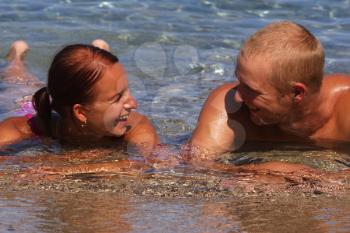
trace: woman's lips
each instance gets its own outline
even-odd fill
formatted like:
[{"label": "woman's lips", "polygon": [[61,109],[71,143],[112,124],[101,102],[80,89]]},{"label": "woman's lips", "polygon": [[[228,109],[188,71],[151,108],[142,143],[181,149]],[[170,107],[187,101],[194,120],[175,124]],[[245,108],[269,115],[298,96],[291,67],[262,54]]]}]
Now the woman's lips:
[{"label": "woman's lips", "polygon": [[122,115],[115,121],[115,125],[118,125],[124,127],[128,124],[128,120],[129,114],[124,114],[126,115]]}]

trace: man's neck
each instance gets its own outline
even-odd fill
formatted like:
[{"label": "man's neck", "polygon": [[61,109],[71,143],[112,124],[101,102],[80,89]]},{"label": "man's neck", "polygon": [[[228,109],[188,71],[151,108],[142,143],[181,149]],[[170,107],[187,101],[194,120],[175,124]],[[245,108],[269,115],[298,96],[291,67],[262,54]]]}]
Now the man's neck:
[{"label": "man's neck", "polygon": [[298,106],[297,105],[292,109],[289,119],[278,126],[285,131],[301,137],[310,137],[318,131],[329,119],[331,115],[331,108],[329,108],[328,99],[320,92],[309,96],[304,99],[303,103]]}]

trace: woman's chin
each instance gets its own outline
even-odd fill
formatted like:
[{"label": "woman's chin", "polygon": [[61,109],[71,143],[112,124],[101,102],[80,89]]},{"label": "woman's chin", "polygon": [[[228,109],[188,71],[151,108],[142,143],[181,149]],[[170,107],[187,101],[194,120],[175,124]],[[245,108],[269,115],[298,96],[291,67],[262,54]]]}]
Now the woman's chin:
[{"label": "woman's chin", "polygon": [[125,135],[129,128],[130,127],[127,126],[123,127],[119,127],[114,129],[110,132],[110,136],[120,137],[124,135]]}]

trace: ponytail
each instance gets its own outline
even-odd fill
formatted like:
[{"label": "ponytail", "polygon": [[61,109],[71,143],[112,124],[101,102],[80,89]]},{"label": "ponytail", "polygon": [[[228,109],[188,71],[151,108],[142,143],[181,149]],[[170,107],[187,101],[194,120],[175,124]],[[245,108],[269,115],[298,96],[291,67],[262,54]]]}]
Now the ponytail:
[{"label": "ponytail", "polygon": [[40,89],[33,95],[32,100],[32,104],[37,113],[37,116],[43,121],[47,131],[50,135],[51,129],[50,125],[51,113],[52,109],[51,108],[51,104],[50,97],[48,92],[47,87],[44,87]]}]

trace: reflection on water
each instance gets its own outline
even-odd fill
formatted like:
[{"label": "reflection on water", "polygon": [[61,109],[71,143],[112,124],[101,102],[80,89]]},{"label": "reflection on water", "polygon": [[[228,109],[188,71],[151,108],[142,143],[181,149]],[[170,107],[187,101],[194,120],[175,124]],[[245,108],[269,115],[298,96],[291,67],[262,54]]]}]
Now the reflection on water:
[{"label": "reflection on water", "polygon": [[1,216],[0,232],[7,232],[143,232],[272,232],[347,232],[350,228],[350,210],[349,205],[343,205],[350,200],[330,200],[326,198],[308,199],[298,196],[290,196],[278,199],[253,197],[246,199],[224,199],[220,200],[214,199],[207,200],[189,199],[161,199],[121,196],[117,193],[92,193],[88,192],[72,193],[63,193],[35,191],[36,192],[1,192],[0,197]]},{"label": "reflection on water", "polygon": [[[76,42],[88,43],[99,37],[107,40],[128,71],[131,89],[139,103],[139,111],[152,118],[164,142],[177,146],[187,140],[194,127],[202,105],[211,90],[221,84],[234,79],[235,57],[242,41],[259,28],[272,21],[284,19],[294,20],[310,29],[322,42],[326,50],[326,72],[349,72],[350,54],[350,4],[349,0],[329,1],[295,1],[275,0],[253,1],[207,0],[193,1],[179,0],[175,2],[150,0],[146,1],[132,0],[110,1],[88,0],[49,0],[45,1],[25,0],[12,1],[2,0],[0,4],[1,52],[0,66],[4,66],[7,49],[12,41],[24,38],[31,47],[27,60],[31,71],[41,80],[45,80],[48,65],[55,52],[65,44]],[[132,174],[121,175],[115,172],[80,174],[68,176],[48,176],[21,172],[27,169],[49,166],[64,167],[79,164],[112,164],[127,157],[140,158],[129,150],[129,154],[115,150],[102,149],[81,151],[62,148],[56,142],[45,142],[41,147],[34,139],[0,151],[0,218],[0,232],[39,232],[349,232],[349,200],[344,197],[337,199],[332,195],[338,191],[331,189],[349,184],[349,179],[334,179],[339,183],[325,182],[319,177],[308,177],[307,188],[298,185],[300,177],[288,177],[288,184],[277,193],[260,186],[258,177],[270,178],[261,183],[268,187],[274,177],[275,184],[287,178],[278,174],[236,174],[205,170],[196,171],[191,167],[184,166],[170,171],[149,172],[139,177]],[[339,152],[301,145],[267,145],[263,144],[237,153],[227,153],[220,161],[226,165],[245,157],[261,158],[267,161],[279,161],[300,162],[326,172],[342,171],[349,162],[349,148]],[[31,94],[37,87],[0,83],[0,119],[17,114],[23,96]],[[282,193],[286,187],[297,192]]]},{"label": "reflection on water", "polygon": [[350,146],[346,143],[342,144],[338,143],[337,150],[330,149],[326,149],[309,144],[291,143],[280,143],[258,142],[252,143],[248,142],[238,151],[234,153],[228,153],[222,156],[221,161],[229,164],[231,160],[242,157],[260,158],[263,162],[272,161],[278,161],[296,163],[301,163],[320,170],[331,171],[339,171],[350,166]]},{"label": "reflection on water", "polygon": [[[212,170],[196,170],[192,167],[184,165],[172,170],[154,171],[147,171],[141,174],[130,172],[122,173],[108,168],[106,164],[115,164],[125,158],[125,154],[111,150],[101,148],[87,151],[73,150],[57,155],[50,154],[33,156],[3,156],[0,177],[0,216],[2,220],[0,226],[0,232],[16,231],[21,232],[277,232],[344,232],[350,229],[349,220],[350,209],[348,194],[350,190],[349,174],[329,176],[305,173],[299,174],[262,173]],[[70,174],[44,173],[39,170],[48,166],[52,168],[66,168],[80,164],[103,165],[108,170],[85,173],[83,169]],[[280,158],[288,159],[288,150],[276,150],[271,154],[258,154],[266,159],[273,160],[273,153]],[[237,154],[227,154],[222,158],[223,162],[229,163]],[[295,157],[294,151],[290,150],[290,158]],[[315,155],[315,160],[322,158]],[[246,152],[248,156],[253,154]]]}]

